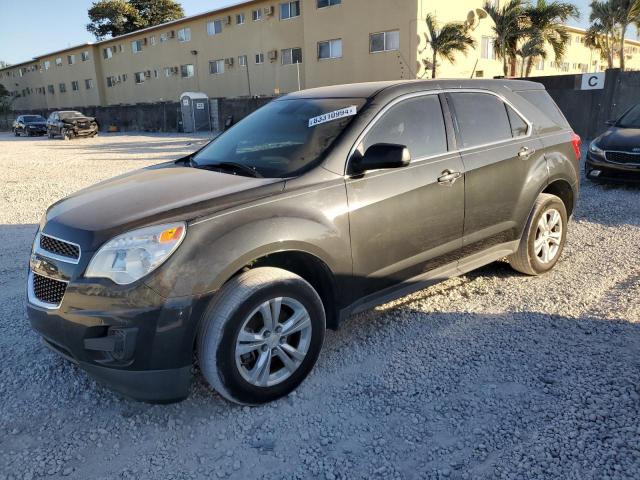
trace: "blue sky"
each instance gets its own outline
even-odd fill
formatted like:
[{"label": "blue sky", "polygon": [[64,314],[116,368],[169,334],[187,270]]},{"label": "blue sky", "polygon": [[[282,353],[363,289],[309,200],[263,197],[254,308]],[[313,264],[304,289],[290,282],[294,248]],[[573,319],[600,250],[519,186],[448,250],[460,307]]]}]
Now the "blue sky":
[{"label": "blue sky", "polygon": [[[58,1],[46,0],[0,0],[0,59],[10,63],[17,63],[28,60],[34,56],[93,40],[92,36],[85,29],[88,19],[86,13],[92,2],[91,0],[62,0]],[[179,0],[188,16],[237,2],[236,0]],[[588,5],[590,0],[574,0],[581,10],[583,18],[575,25],[582,26],[587,24],[589,12]]]}]

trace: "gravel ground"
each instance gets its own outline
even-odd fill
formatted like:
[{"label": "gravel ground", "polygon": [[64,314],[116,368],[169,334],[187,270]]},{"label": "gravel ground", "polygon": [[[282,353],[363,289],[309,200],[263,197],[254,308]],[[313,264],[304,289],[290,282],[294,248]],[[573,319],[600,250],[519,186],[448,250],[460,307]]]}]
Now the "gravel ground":
[{"label": "gravel ground", "polygon": [[149,135],[116,135],[66,142],[59,140],[16,138],[0,133],[0,177],[2,181],[0,229],[0,478],[30,479],[39,477],[184,479],[191,478],[327,478],[577,479],[640,478],[640,189],[585,183],[563,258],[553,273],[535,279],[516,274],[502,261],[347,320],[339,332],[329,332],[321,358],[311,376],[293,395],[264,407],[239,407],[225,402],[197,378],[190,398],[180,404],[161,406],[138,403],[117,396],[41,345],[29,326],[24,310],[26,265],[36,223],[48,204],[82,187],[123,172],[180,155],[193,149],[202,138]]}]

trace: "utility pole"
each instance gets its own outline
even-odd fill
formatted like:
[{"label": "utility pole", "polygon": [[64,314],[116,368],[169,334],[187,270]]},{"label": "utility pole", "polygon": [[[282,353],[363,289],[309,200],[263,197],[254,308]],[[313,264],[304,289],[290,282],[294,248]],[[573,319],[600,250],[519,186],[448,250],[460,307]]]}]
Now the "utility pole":
[{"label": "utility pole", "polygon": [[249,67],[249,57],[247,54],[245,57],[245,64],[247,80],[248,86],[249,96],[251,99],[252,95],[251,84],[250,80]]}]

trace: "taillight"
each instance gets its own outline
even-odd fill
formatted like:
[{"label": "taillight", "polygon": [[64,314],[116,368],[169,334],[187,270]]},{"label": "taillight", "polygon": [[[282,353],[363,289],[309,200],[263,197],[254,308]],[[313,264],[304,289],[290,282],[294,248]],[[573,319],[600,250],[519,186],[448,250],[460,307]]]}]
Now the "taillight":
[{"label": "taillight", "polygon": [[572,133],[572,144],[576,158],[577,161],[579,162],[581,158],[581,144],[582,142],[580,136],[575,133]]}]

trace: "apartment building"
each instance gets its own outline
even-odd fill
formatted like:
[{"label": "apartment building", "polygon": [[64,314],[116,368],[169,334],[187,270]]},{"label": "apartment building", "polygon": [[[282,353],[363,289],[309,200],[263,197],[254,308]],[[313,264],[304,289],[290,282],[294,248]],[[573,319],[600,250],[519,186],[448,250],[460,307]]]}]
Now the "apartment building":
[{"label": "apartment building", "polygon": [[[114,38],[50,53],[0,70],[0,82],[17,97],[13,105],[14,110],[44,109],[176,101],[184,91],[203,91],[210,97],[269,96],[323,85],[378,80],[424,78],[431,76],[429,66],[423,61],[431,58],[424,19],[427,14],[435,14],[439,22],[467,22],[478,46],[466,55],[458,55],[454,64],[442,60],[438,68],[439,76],[453,78],[492,77],[502,74],[502,62],[496,58],[491,20],[482,16],[483,0],[458,0],[446,3],[426,0],[251,0]],[[572,41],[564,58],[558,63],[551,52],[545,61],[536,62],[532,75],[546,75],[599,71],[605,67],[597,53],[584,45],[584,30],[570,28]],[[628,68],[640,68],[640,42],[629,41]]]}]

